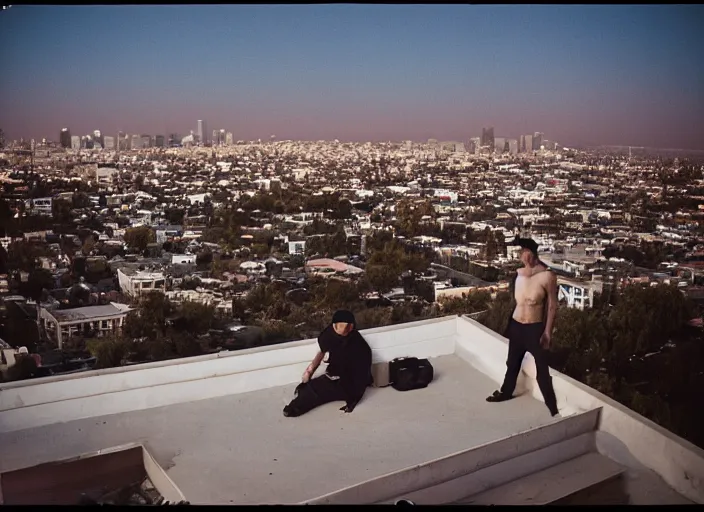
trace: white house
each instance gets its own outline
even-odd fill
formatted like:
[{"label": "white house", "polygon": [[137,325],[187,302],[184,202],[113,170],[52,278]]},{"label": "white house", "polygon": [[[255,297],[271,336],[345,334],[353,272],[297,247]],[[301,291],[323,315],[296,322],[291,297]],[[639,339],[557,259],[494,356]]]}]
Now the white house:
[{"label": "white house", "polygon": [[144,293],[148,293],[154,291],[159,291],[163,293],[165,290],[165,277],[163,273],[159,272],[136,271],[128,268],[117,269],[118,281],[122,292],[131,297],[136,297]]},{"label": "white house", "polygon": [[305,253],[305,248],[306,242],[304,241],[290,241],[288,242],[289,250],[289,254],[294,255],[294,254],[298,254],[300,255]]},{"label": "white house", "polygon": [[50,338],[54,340],[61,350],[64,341],[73,336],[90,332],[95,333],[99,336],[118,330],[124,325],[125,318],[131,309],[127,305],[118,303],[111,303],[107,305],[90,306],[61,310],[49,310],[40,306],[39,313],[39,321]]}]

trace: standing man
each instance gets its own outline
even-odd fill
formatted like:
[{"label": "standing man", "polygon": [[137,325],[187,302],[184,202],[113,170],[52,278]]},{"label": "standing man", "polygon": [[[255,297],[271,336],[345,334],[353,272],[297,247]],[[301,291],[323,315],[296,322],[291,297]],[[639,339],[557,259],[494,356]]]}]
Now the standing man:
[{"label": "standing man", "polygon": [[[352,311],[340,310],[334,313],[331,324],[321,332],[318,341],[320,350],[303,374],[302,383],[297,386],[295,399],[283,409],[284,416],[289,417],[299,416],[321,405],[334,401],[344,401],[345,405],[340,410],[350,414],[362,398],[367,388],[373,381],[371,370],[372,362],[372,352],[366,341],[355,327],[355,319]],[[326,354],[328,354],[328,364],[325,374],[313,379],[312,377]]]},{"label": "standing man", "polygon": [[538,257],[538,245],[533,239],[516,237],[513,244],[522,247],[520,258],[524,266],[518,270],[511,287],[515,304],[505,336],[509,338],[509,346],[507,362],[507,369],[502,387],[487,398],[487,402],[502,402],[512,399],[525,353],[530,352],[533,356],[536,364],[538,384],[552,417],[558,414],[557,402],[549,371],[547,356],[551,341],[557,307],[557,278]]}]

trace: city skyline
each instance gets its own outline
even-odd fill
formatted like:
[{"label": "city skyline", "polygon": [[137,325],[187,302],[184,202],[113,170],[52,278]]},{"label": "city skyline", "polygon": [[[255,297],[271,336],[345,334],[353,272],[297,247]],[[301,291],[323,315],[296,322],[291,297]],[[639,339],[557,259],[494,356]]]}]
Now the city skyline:
[{"label": "city skyline", "polygon": [[[8,73],[0,90],[0,126],[8,139],[57,139],[61,128],[68,127],[75,136],[91,133],[97,128],[110,137],[119,132],[161,134],[195,132],[197,119],[207,120],[207,126],[232,132],[235,140],[267,139],[274,133],[278,139],[362,141],[367,140],[466,140],[480,135],[483,127],[494,126],[496,135],[514,138],[539,130],[565,146],[618,145],[704,149],[699,134],[704,127],[704,60],[701,55],[704,41],[695,24],[704,12],[702,6],[300,6],[266,6],[56,7],[16,6],[0,14],[0,44]],[[48,46],[59,48],[60,52],[45,52]]]}]

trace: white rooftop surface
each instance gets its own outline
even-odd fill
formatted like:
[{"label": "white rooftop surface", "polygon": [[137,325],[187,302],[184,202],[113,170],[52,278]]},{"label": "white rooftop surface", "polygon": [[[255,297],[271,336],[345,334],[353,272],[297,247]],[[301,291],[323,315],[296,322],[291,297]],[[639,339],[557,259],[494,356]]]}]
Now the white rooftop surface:
[{"label": "white rooftop surface", "polygon": [[139,440],[143,441],[190,502],[201,504],[291,504],[314,498],[369,479],[507,436],[552,421],[545,404],[525,395],[507,404],[489,404],[484,399],[496,386],[491,380],[454,355],[433,359],[437,377],[429,388],[402,393],[391,388],[371,389],[352,414],[339,411],[341,403],[326,404],[299,418],[284,418],[282,408],[292,397],[293,385],[199,401],[57,424],[4,434],[0,438],[2,449],[1,472],[19,466],[33,465]]},{"label": "white rooftop surface", "polygon": [[[512,401],[490,405],[484,398],[497,389],[505,371],[507,341],[468,318],[449,317],[362,331],[373,350],[374,363],[404,356],[429,357],[435,368],[435,379],[427,389],[399,392],[391,388],[370,388],[352,414],[340,412],[341,402],[327,404],[299,418],[286,418],[281,414],[304,370],[318,350],[314,339],[255,349],[18,382],[0,385],[0,473],[137,442],[144,444],[187,499],[194,504],[290,504],[319,499],[341,502],[353,495],[367,503],[379,501],[389,485],[403,495],[412,488],[441,500],[449,496],[432,490],[447,476],[448,458],[474,468],[460,452],[475,449],[475,460],[494,460],[511,470],[528,471],[527,459],[546,467],[565,461],[562,447],[576,447],[588,435],[593,449],[626,468],[625,479],[633,504],[704,503],[704,451],[582,384],[551,370],[562,418],[551,418],[535,383],[533,358],[527,356],[516,392],[526,392]],[[560,440],[576,424],[571,419],[590,411],[600,411],[585,434]],[[524,452],[538,438],[553,445],[549,461],[537,445]]]}]

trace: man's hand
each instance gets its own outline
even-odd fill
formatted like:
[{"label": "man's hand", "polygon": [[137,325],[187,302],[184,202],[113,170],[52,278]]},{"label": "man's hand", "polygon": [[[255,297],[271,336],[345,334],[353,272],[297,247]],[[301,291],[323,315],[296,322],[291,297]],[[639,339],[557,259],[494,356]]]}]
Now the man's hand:
[{"label": "man's hand", "polygon": [[302,377],[302,382],[305,383],[309,382],[309,381],[311,377],[311,371],[310,373],[309,369],[306,369]]},{"label": "man's hand", "polygon": [[354,410],[355,406],[356,405],[346,405],[339,409],[342,411],[346,413],[350,413]]},{"label": "man's hand", "polygon": [[546,350],[550,348],[551,342],[551,334],[547,332],[544,332],[541,337],[540,340],[540,344],[542,348],[546,349]]}]

